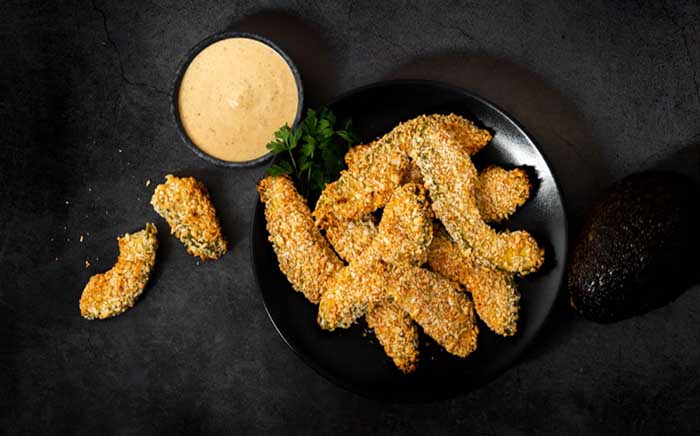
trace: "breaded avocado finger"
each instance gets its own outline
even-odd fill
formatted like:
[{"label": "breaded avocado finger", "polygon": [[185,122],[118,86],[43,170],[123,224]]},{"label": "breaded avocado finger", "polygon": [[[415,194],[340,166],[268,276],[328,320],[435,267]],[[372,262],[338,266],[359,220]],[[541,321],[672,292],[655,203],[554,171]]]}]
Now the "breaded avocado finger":
[{"label": "breaded avocado finger", "polygon": [[487,144],[491,141],[492,137],[490,132],[477,126],[467,119],[455,114],[444,115],[440,114],[433,114],[429,115],[424,115],[401,123],[389,132],[383,139],[396,145],[408,154],[412,146],[414,131],[414,124],[419,119],[432,124],[449,133],[462,150],[469,155],[473,155],[477,153]]},{"label": "breaded avocado finger", "polygon": [[379,140],[368,145],[356,146],[351,149],[346,159],[349,165],[348,169],[341,172],[339,179],[327,185],[322,192],[313,214],[317,225],[324,229],[338,221],[347,221],[357,219],[379,208],[384,206],[400,183],[404,172],[408,165],[409,160],[405,153],[388,142]]},{"label": "breaded avocado finger", "polygon": [[464,292],[460,291],[458,285],[442,276],[419,267],[409,266],[402,267],[389,267],[389,279],[387,286],[387,293],[392,296],[397,305],[405,311],[422,327],[424,331],[449,352],[460,357],[465,357],[476,349],[478,330],[472,302]]},{"label": "breaded avocado finger", "polygon": [[[492,165],[478,173],[479,181],[476,196],[477,205],[483,220],[487,222],[500,222],[511,216],[517,208],[523,205],[530,195],[531,185],[526,172],[521,167],[510,170]],[[402,183],[411,183],[424,184],[423,178],[417,165],[412,160],[404,176]]]},{"label": "breaded avocado finger", "polygon": [[419,355],[419,339],[417,327],[409,315],[395,303],[389,299],[378,304],[366,314],[367,325],[374,331],[375,335],[387,354],[402,372],[409,373],[416,369]]},{"label": "breaded avocado finger", "polygon": [[438,229],[435,234],[429,250],[428,263],[432,270],[452,280],[465,286],[472,296],[477,314],[493,332],[503,336],[513,336],[517,331],[517,324],[519,316],[519,309],[520,293],[515,283],[513,274],[491,268],[487,266],[480,264],[474,256],[466,256],[457,244],[452,241],[444,229]]},{"label": "breaded avocado finger", "polygon": [[277,256],[280,268],[296,291],[301,292],[314,304],[318,303],[327,286],[328,281],[343,267],[343,263],[336,255],[315,225],[305,199],[298,193],[291,179],[286,176],[268,176],[261,180],[257,187],[261,200],[265,205],[265,214],[270,241]]},{"label": "breaded avocado finger", "polygon": [[[376,337],[387,355],[402,372],[407,373],[415,370],[419,355],[417,327],[408,314],[389,299],[384,299],[384,301],[369,309],[365,315],[368,326],[372,329]],[[326,230],[326,236],[333,247],[343,259],[349,262],[355,259],[361,259],[376,237],[378,232],[372,215],[368,215],[358,220],[341,223]],[[383,276],[378,283],[380,287],[383,282]],[[379,292],[385,293],[383,288]]]},{"label": "breaded avocado finger", "polygon": [[79,303],[81,315],[87,319],[102,319],[112,317],[120,314],[132,307],[145,288],[155,263],[156,252],[158,244],[156,227],[151,223],[147,223],[145,229],[118,238],[119,256],[114,266],[105,273],[97,274],[91,277],[84,289]]},{"label": "breaded avocado finger", "polygon": [[201,182],[192,177],[177,177],[167,174],[165,183],[157,186],[151,199],[151,203],[155,211],[168,222],[172,232],[186,247],[188,253],[203,260],[220,258],[227,252],[227,243],[222,234],[220,224],[206,188]]},{"label": "breaded avocado finger", "polygon": [[478,189],[476,191],[476,200],[479,211],[485,222],[500,222],[511,216],[517,208],[523,205],[530,195],[531,185],[526,172],[520,168],[509,170],[496,166],[489,166],[479,173]]},{"label": "breaded avocado finger", "polygon": [[383,262],[398,265],[402,264],[421,265],[427,261],[427,251],[432,239],[433,227],[432,220],[433,216],[425,189],[421,186],[416,184],[406,184],[396,190],[384,210],[378,229],[378,235],[374,240]]},{"label": "breaded avocado finger", "polygon": [[422,263],[427,257],[427,252],[432,236],[431,213],[429,209],[424,190],[416,185],[404,185],[395,192],[385,209],[375,239],[362,256],[351,260],[348,266],[340,270],[330,282],[328,288],[321,298],[319,306],[318,321],[320,326],[325,329],[346,328],[353,324],[357,319],[385,298],[385,280],[384,262],[409,263]]},{"label": "breaded avocado finger", "polygon": [[[384,206],[396,188],[404,181],[409,165],[407,153],[408,139],[404,134],[405,125],[401,124],[390,132],[370,144],[355,146],[346,155],[347,170],[342,171],[339,179],[325,187],[318,201],[314,214],[317,225],[325,229],[336,221],[344,221],[355,220]],[[454,114],[444,115],[437,114],[426,116],[454,136],[466,153],[473,154],[482,149],[491,139],[491,135],[488,131],[478,128],[468,120]]]},{"label": "breaded avocado finger", "polygon": [[523,274],[534,272],[543,264],[544,252],[530,234],[524,231],[507,231],[498,233],[486,224],[480,214],[476,198],[478,183],[477,172],[467,153],[459,146],[451,133],[426,117],[419,117],[404,124],[405,141],[410,141],[409,153],[420,169],[430,194],[435,215],[441,220],[450,235],[460,246],[461,250],[468,251],[471,247],[477,255],[491,265],[503,270]]},{"label": "breaded avocado finger", "polygon": [[377,234],[377,228],[373,215],[366,215],[356,220],[337,222],[326,229],[326,237],[332,246],[342,259],[348,262],[360,258],[363,254],[371,245]]}]

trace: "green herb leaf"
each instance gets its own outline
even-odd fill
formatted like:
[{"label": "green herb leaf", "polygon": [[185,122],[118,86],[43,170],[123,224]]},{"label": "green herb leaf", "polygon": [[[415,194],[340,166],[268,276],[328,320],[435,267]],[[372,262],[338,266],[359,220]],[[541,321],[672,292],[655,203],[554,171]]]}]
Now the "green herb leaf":
[{"label": "green herb leaf", "polygon": [[273,176],[278,176],[288,174],[293,174],[293,169],[288,161],[280,161],[280,163],[271,165],[267,170],[267,174]]},{"label": "green herb leaf", "polygon": [[336,131],[336,115],[326,107],[316,111],[309,109],[305,118],[296,128],[292,129],[286,125],[281,127],[275,134],[275,140],[266,145],[273,154],[278,155],[275,164],[270,167],[267,172],[271,175],[279,175],[290,174],[298,187],[300,192],[308,197],[309,202],[312,206],[327,183],[338,178],[340,171],[345,168],[344,156],[351,146],[357,142],[357,136],[353,130],[351,120],[341,120]]}]

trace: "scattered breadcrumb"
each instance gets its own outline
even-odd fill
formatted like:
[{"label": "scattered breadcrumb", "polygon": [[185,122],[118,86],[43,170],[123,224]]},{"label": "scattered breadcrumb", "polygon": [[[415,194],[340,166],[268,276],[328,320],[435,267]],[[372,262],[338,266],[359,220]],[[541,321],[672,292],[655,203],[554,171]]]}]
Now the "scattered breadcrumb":
[{"label": "scattered breadcrumb", "polygon": [[85,268],[89,268],[91,265],[89,261],[89,260],[86,259],[85,262]]},{"label": "scattered breadcrumb", "polygon": [[145,186],[148,187],[151,185],[151,180],[149,179],[147,179],[145,183]]}]

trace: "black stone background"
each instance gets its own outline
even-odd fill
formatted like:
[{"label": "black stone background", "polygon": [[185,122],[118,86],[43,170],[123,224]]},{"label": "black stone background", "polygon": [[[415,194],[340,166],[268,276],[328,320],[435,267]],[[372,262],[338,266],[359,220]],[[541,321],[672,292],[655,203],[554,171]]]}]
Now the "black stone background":
[{"label": "black stone background", "polygon": [[[452,400],[420,405],[390,404],[364,399],[332,385],[308,368],[287,348],[268,320],[251,273],[248,235],[256,195],[254,186],[265,168],[234,170],[213,167],[182,146],[170,117],[168,93],[175,69],[187,50],[207,35],[227,29],[251,30],[272,38],[296,60],[304,77],[308,103],[315,106],[342,91],[390,77],[433,78],[460,85],[502,106],[527,127],[551,161],[563,187],[574,231],[591,199],[612,181],[634,171],[659,165],[674,167],[697,176],[700,170],[700,6],[697,2],[511,1],[465,2],[151,1],[113,2],[91,1],[0,3],[0,350],[0,433],[9,434],[439,434],[696,434],[700,428],[700,297],[697,285],[670,305],[641,317],[610,325],[592,324],[570,313],[563,298],[545,332],[516,366],[485,387]],[[107,321],[89,322],[79,317],[78,298],[90,275],[109,269],[117,254],[116,235],[134,230],[157,218],[148,203],[153,187],[169,172],[199,176],[210,189],[233,249],[220,261],[201,264],[187,254],[158,219],[162,245],[155,273],[141,301],[123,316]]]}]

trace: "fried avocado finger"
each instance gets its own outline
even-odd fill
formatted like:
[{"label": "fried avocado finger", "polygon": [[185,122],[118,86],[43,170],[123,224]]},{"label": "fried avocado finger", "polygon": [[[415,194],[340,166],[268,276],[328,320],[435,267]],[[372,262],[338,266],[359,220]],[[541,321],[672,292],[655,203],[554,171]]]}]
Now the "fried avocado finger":
[{"label": "fried avocado finger", "polygon": [[227,242],[223,236],[219,222],[205,186],[199,181],[192,177],[177,177],[167,174],[165,183],[157,186],[151,200],[151,204],[156,212],[168,222],[172,232],[186,247],[188,253],[203,260],[221,258],[227,251]]},{"label": "fried avocado finger", "polygon": [[530,195],[531,185],[526,172],[520,168],[509,170],[496,166],[490,166],[479,173],[478,189],[476,191],[476,203],[483,219],[488,222],[500,222],[511,216],[517,208],[523,205]]},{"label": "fried avocado finger", "polygon": [[[444,115],[438,114],[424,115],[419,118],[424,120],[442,129],[450,134],[463,151],[469,155],[473,155],[480,151],[492,138],[491,133],[484,129],[479,128],[473,123],[465,118],[455,114]],[[418,118],[416,118],[400,124],[386,135],[386,139],[408,153],[412,145],[412,136],[414,133],[414,124]]]},{"label": "fried avocado finger", "polygon": [[425,261],[432,236],[431,213],[425,197],[425,191],[416,185],[404,185],[395,191],[385,209],[374,241],[360,257],[351,259],[349,265],[339,271],[329,283],[327,291],[322,295],[319,306],[318,321],[321,327],[328,330],[348,327],[385,298],[386,274],[382,259],[388,262],[420,264]]},{"label": "fried avocado finger", "polygon": [[377,227],[372,215],[367,215],[356,220],[349,221],[337,222],[326,229],[326,236],[331,245],[344,261],[349,262],[355,259],[361,258],[363,254],[371,245],[377,234]]},{"label": "fried avocado finger", "polygon": [[[527,174],[523,169],[517,168],[510,170],[496,166],[490,166],[479,173],[479,181],[476,196],[477,205],[483,220],[487,222],[500,222],[511,216],[517,208],[523,205],[530,195],[531,186]],[[424,184],[419,167],[412,161],[404,176],[402,183],[411,183]]]},{"label": "fried avocado finger", "polygon": [[156,251],[158,244],[156,227],[151,223],[147,223],[145,229],[131,234],[126,234],[118,239],[119,255],[116,264],[108,271],[91,277],[84,289],[79,303],[81,314],[85,319],[103,319],[119,315],[134,305],[146,286],[151,272],[155,264]]},{"label": "fried avocado finger", "polygon": [[348,328],[353,324],[369,310],[385,298],[386,274],[385,265],[370,254],[368,258],[363,258],[353,261],[347,266],[341,269],[329,280],[327,290],[321,295],[317,319],[319,326],[323,329],[331,331],[337,328]]},{"label": "fried avocado finger", "polygon": [[465,286],[472,296],[477,314],[493,332],[503,336],[513,336],[517,331],[517,325],[519,314],[520,293],[517,288],[512,274],[501,271],[482,265],[473,256],[466,256],[457,244],[452,241],[443,228],[436,232],[429,250],[428,263],[432,270],[452,280]]},{"label": "fried avocado finger", "polygon": [[405,311],[422,327],[424,331],[449,352],[460,357],[465,357],[476,349],[478,331],[472,302],[465,293],[459,290],[458,285],[442,276],[419,267],[390,267],[387,291],[393,298],[397,305]]},{"label": "fried avocado finger", "polygon": [[396,265],[408,264],[413,265],[421,265],[427,261],[427,251],[432,240],[433,229],[431,208],[424,188],[416,184],[406,184],[396,190],[383,212],[381,221],[378,228],[378,236],[375,241],[383,261]]},{"label": "fried avocado finger", "polygon": [[400,183],[404,172],[409,162],[407,155],[387,141],[378,140],[371,144],[353,147],[348,154],[349,169],[342,171],[339,179],[327,185],[322,192],[313,214],[319,227],[326,228],[335,222],[352,220],[357,219],[379,208],[384,206]]},{"label": "fried avocado finger", "polygon": [[[409,161],[407,153],[409,141],[405,134],[406,127],[402,124],[370,144],[355,146],[346,155],[347,170],[341,172],[341,178],[325,187],[314,211],[317,225],[325,229],[335,221],[347,221],[357,219],[385,205],[394,191],[402,182],[409,167]],[[487,131],[479,128],[469,121],[455,114],[445,115],[436,114],[427,116],[433,122],[454,136],[466,153],[473,154],[482,149],[491,139],[491,134]]]},{"label": "fried avocado finger", "polygon": [[262,202],[265,203],[265,214],[270,241],[277,256],[280,268],[296,291],[303,293],[308,300],[315,304],[319,302],[328,282],[344,265],[333,251],[326,240],[315,226],[309,209],[304,198],[298,193],[291,179],[285,176],[268,176],[260,181],[257,188]]},{"label": "fried avocado finger", "polygon": [[420,169],[433,202],[433,210],[451,236],[460,246],[461,250],[468,251],[471,247],[478,256],[499,269],[524,275],[536,271],[544,261],[544,252],[530,234],[524,231],[504,232],[498,233],[485,223],[478,209],[476,198],[478,183],[477,172],[467,153],[461,149],[450,132],[425,117],[419,117],[411,121],[411,129],[406,129],[406,133],[412,142],[408,152]]},{"label": "fried avocado finger", "polygon": [[[415,370],[419,356],[417,327],[409,315],[389,299],[385,300],[368,310],[365,316],[368,325],[373,331],[386,353],[404,374]],[[358,220],[339,224],[326,230],[326,234],[333,247],[341,256],[345,260],[350,262],[354,259],[360,259],[376,237],[378,231],[371,214]],[[378,292],[386,293],[383,289]]]},{"label": "fried avocado finger", "polygon": [[416,369],[419,355],[418,345],[419,345],[418,329],[408,314],[391,300],[386,300],[369,311],[366,316],[367,325],[374,331],[375,335],[387,354],[402,372],[409,373]]}]

